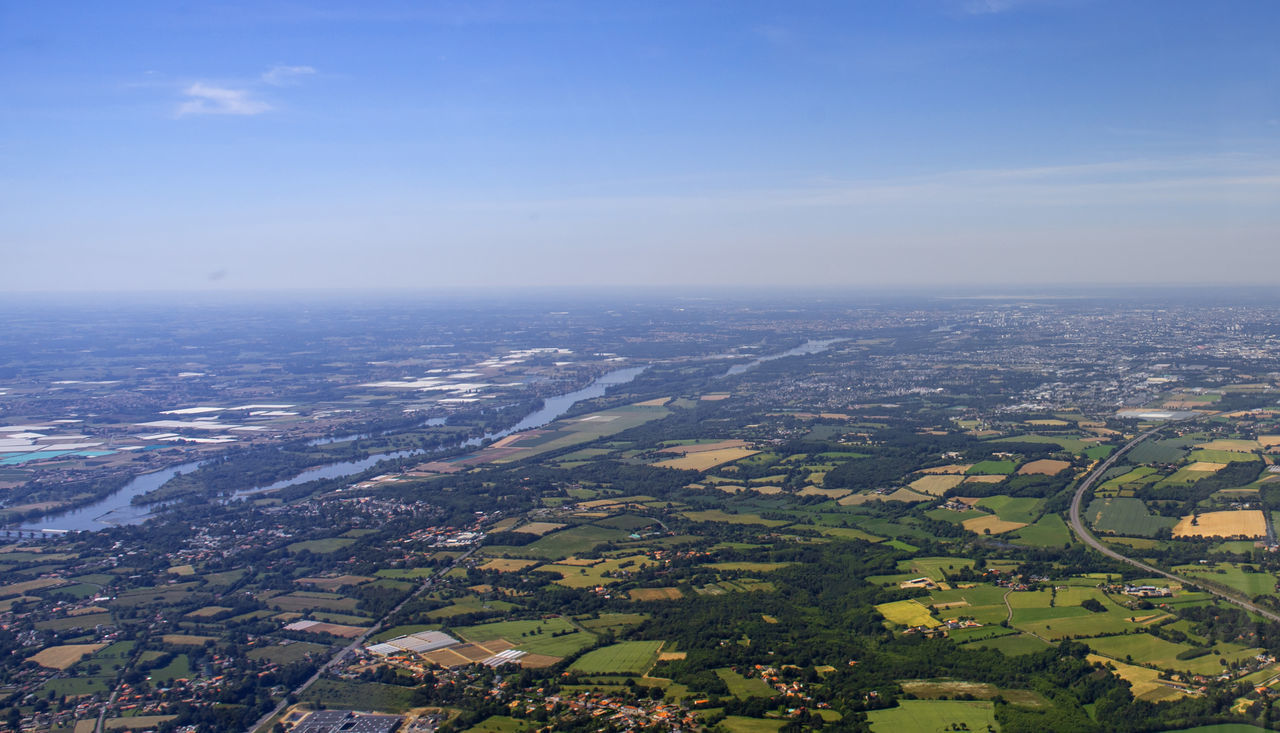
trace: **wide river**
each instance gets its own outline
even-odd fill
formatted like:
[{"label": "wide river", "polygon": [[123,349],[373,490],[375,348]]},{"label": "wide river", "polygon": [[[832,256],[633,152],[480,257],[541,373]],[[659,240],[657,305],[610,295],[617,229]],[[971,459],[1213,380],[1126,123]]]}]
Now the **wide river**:
[{"label": "wide river", "polygon": [[[116,492],[97,502],[65,513],[48,515],[21,525],[22,529],[97,530],[112,526],[139,524],[152,517],[153,506],[132,503],[133,498],[157,489],[176,475],[194,470],[201,463],[189,462],[138,476]],[[486,441],[498,439],[514,433],[543,426],[559,418],[578,402],[603,396],[610,387],[631,382],[648,367],[627,367],[604,374],[583,388],[563,395],[546,399],[543,406],[507,429],[468,440],[451,448],[472,446],[478,447]],[[235,495],[272,491],[318,479],[332,479],[358,474],[385,460],[402,458],[427,452],[420,450],[375,454],[361,460],[338,462],[308,469],[291,478],[239,492]],[[756,358],[749,363],[732,366],[722,377],[740,374],[764,362],[784,357],[818,353],[840,339],[807,342],[787,351]],[[439,419],[433,419],[427,424],[440,424]]]}]

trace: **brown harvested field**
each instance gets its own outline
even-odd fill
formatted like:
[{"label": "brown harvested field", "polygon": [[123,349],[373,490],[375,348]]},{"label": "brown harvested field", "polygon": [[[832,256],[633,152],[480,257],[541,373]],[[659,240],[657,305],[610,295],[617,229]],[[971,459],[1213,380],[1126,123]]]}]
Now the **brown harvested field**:
[{"label": "brown harvested field", "polygon": [[0,586],[0,598],[16,595],[22,595],[29,591],[39,589],[66,584],[67,581],[60,578],[37,578],[37,579]]},{"label": "brown harvested field", "polygon": [[552,666],[562,661],[563,657],[558,657],[542,654],[527,654],[518,660],[519,665],[524,668],[544,668]]},{"label": "brown harvested field", "polygon": [[801,496],[823,496],[833,500],[841,498],[851,493],[848,489],[828,489],[815,486],[806,486],[797,493]]},{"label": "brown harvested field", "polygon": [[687,652],[661,652],[658,656],[658,661],[675,661],[687,659]]},{"label": "brown harvested field", "polygon": [[965,474],[971,468],[973,464],[951,464],[949,465],[939,466],[923,469],[919,472],[926,474]]},{"label": "brown harvested field", "polygon": [[1196,445],[1195,448],[1203,450],[1221,450],[1225,451],[1249,453],[1258,450],[1261,446],[1258,440],[1253,440],[1216,439],[1208,442]]},{"label": "brown harvested field", "polygon": [[635,403],[634,406],[645,407],[664,407],[672,398],[668,397],[663,397]]},{"label": "brown harvested field", "polygon": [[345,586],[355,586],[367,582],[374,581],[373,577],[353,575],[342,575],[335,577],[307,577],[295,579],[296,584],[313,586],[326,591],[335,591]]},{"label": "brown harvested field", "polygon": [[309,633],[326,633],[335,636],[346,638],[354,638],[369,630],[365,627],[360,627],[338,624],[319,622],[300,630]]},{"label": "brown harvested field", "polygon": [[949,490],[964,482],[964,476],[949,474],[942,475],[927,475],[912,481],[909,485],[913,490],[934,496],[941,496]]},{"label": "brown harvested field", "polygon": [[977,517],[963,521],[962,525],[968,530],[980,534],[987,534],[996,535],[1027,527],[1026,523],[1015,522],[1003,520],[993,514],[981,517]]},{"label": "brown harvested field", "polygon": [[504,639],[496,639],[480,643],[466,643],[432,651],[422,656],[423,659],[433,664],[444,667],[456,667],[476,663],[500,652],[516,647],[512,643]]},{"label": "brown harvested field", "polygon": [[1268,449],[1274,446],[1280,446],[1280,435],[1259,435],[1257,441],[1263,449]]},{"label": "brown harvested field", "polygon": [[596,509],[604,507],[614,506],[623,503],[621,500],[615,498],[611,499],[599,499],[580,502],[579,506],[588,509]]},{"label": "brown harvested field", "polygon": [[630,600],[635,601],[656,601],[680,599],[684,596],[679,589],[674,587],[664,587],[662,588],[650,588],[632,589],[629,593]]},{"label": "brown harvested field", "polygon": [[1020,467],[1017,472],[1020,475],[1030,475],[1035,474],[1051,476],[1055,475],[1071,467],[1071,463],[1067,461],[1048,459],[1042,459],[1029,462]]},{"label": "brown harvested field", "polygon": [[62,670],[68,669],[85,656],[93,653],[107,646],[106,642],[93,644],[74,644],[51,647],[44,649],[27,659],[47,668]]},{"label": "brown harvested field", "polygon": [[190,612],[184,615],[189,618],[206,618],[216,616],[222,613],[233,610],[231,608],[222,606],[211,605]]},{"label": "brown harvested field", "polygon": [[103,729],[108,731],[129,730],[153,730],[163,723],[176,719],[178,715],[150,715],[142,716],[111,718],[103,720]]},{"label": "brown harvested field", "polygon": [[982,497],[953,497],[953,500],[966,505],[967,506],[972,507],[981,501]]},{"label": "brown harvested field", "polygon": [[1004,475],[972,475],[965,478],[966,483],[999,483],[1008,477]]},{"label": "brown harvested field", "polygon": [[740,484],[724,483],[718,483],[711,486],[704,486],[703,489],[708,490],[716,490],[730,494],[734,494],[746,490],[746,486]]},{"label": "brown harvested field", "polygon": [[161,637],[163,643],[180,646],[201,646],[210,641],[217,641],[217,637],[181,634],[166,634]]},{"label": "brown harvested field", "polygon": [[538,564],[538,561],[532,560],[498,558],[489,561],[478,567],[481,570],[503,572],[517,572]]},{"label": "brown harvested field", "polygon": [[692,470],[703,471],[757,454],[759,451],[742,448],[726,448],[717,450],[693,453],[677,458],[656,462],[654,466],[684,470]]},{"label": "brown harvested field", "polygon": [[[1235,510],[1231,511],[1208,512],[1197,515],[1189,515],[1182,518],[1173,529],[1173,537],[1239,537],[1253,538],[1266,536],[1266,522],[1263,512],[1259,510]],[[1193,516],[1197,522],[1192,524]]]},{"label": "brown harvested field", "polygon": [[852,494],[837,501],[838,504],[843,506],[858,505],[874,501],[896,501],[909,503],[914,502],[926,501],[935,498],[928,495],[919,493],[907,488],[900,488],[889,494],[868,493],[864,494]]},{"label": "brown harvested field", "polygon": [[1197,461],[1185,467],[1186,471],[1207,472],[1216,472],[1226,468],[1227,464],[1202,461]]},{"label": "brown harvested field", "polygon": [[705,401],[717,401],[727,399],[730,397],[730,393],[713,393],[700,396],[700,400]]},{"label": "brown harvested field", "polygon": [[728,439],[710,443],[671,446],[661,449],[657,452],[666,453],[670,453],[682,455],[720,450],[730,448],[740,448],[749,445],[746,441],[738,439]]},{"label": "brown harvested field", "polygon": [[342,597],[333,598],[314,597],[297,593],[291,593],[286,595],[271,598],[266,604],[282,611],[308,611],[314,609],[322,609],[341,612],[355,612],[359,602],[354,598]]},{"label": "brown harvested field", "polygon": [[515,528],[509,531],[530,534],[541,536],[548,533],[562,528],[567,526],[561,523],[545,522],[532,522]]}]

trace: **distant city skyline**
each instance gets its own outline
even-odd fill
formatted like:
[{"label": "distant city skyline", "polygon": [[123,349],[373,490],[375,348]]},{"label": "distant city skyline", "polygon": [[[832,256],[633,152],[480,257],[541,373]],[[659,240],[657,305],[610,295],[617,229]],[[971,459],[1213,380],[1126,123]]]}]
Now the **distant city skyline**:
[{"label": "distant city skyline", "polygon": [[575,2],[100,4],[0,3],[0,292],[180,291],[670,287],[753,288],[963,287],[1141,283],[1262,284],[1280,264],[1280,6],[1260,0],[1225,4],[1072,0],[911,0],[875,3]]}]

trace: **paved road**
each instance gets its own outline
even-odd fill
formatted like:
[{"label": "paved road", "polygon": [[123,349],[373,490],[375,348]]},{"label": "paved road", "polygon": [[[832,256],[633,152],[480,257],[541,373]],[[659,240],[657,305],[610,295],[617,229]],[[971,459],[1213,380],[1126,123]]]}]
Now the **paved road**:
[{"label": "paved road", "polygon": [[1087,544],[1104,555],[1129,564],[1150,573],[1187,585],[1196,587],[1250,612],[1255,613],[1273,621],[1280,622],[1280,614],[1260,607],[1243,597],[1200,584],[1196,581],[1165,571],[1135,559],[1123,555],[1100,542],[1093,534],[1086,529],[1081,519],[1081,504],[1086,493],[1109,468],[1127,451],[1156,433],[1164,426],[1160,426],[1142,433],[1132,439],[1095,468],[1080,484],[1075,493],[1070,508],[1070,524],[1075,533]]},{"label": "paved road", "polygon": [[[310,677],[291,692],[297,698],[326,671],[337,664],[348,652],[353,652],[365,643],[367,639],[381,630],[384,621],[395,614],[406,604],[429,588],[441,577],[464,561],[479,548],[474,547],[454,560],[450,567],[439,571],[429,577],[411,594],[404,599],[363,634],[336,653]],[[284,710],[288,704],[288,695],[273,710],[263,716],[249,728],[249,733],[262,730],[269,721]]]}]

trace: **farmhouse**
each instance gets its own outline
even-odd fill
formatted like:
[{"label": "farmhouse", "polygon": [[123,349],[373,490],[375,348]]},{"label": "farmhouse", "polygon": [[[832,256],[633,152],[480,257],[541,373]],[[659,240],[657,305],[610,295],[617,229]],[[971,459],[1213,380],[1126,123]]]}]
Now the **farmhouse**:
[{"label": "farmhouse", "polygon": [[1123,589],[1123,594],[1141,598],[1164,597],[1171,597],[1173,594],[1172,590],[1166,587],[1164,588],[1146,585],[1142,586],[1134,586],[1126,585]]}]

